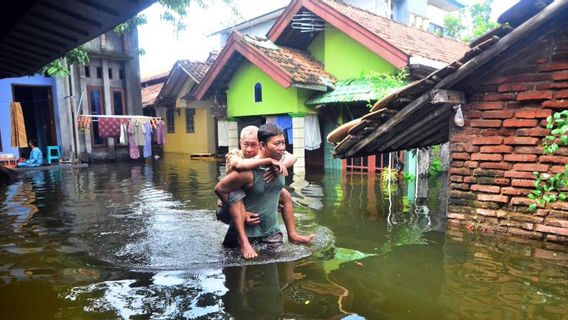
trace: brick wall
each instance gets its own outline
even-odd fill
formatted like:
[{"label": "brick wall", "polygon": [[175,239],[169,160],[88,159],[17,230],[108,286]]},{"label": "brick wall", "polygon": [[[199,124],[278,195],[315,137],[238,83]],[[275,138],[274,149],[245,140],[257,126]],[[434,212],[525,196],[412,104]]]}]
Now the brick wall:
[{"label": "brick wall", "polygon": [[563,147],[553,156],[542,154],[542,140],[549,132],[546,128],[546,117],[557,111],[568,109],[568,33],[557,33],[529,45],[518,58],[495,70],[490,78],[482,79],[466,91],[469,103],[463,106],[465,124],[463,128],[452,127],[451,139],[451,158],[448,217],[448,225],[463,227],[469,230],[505,234],[522,237],[559,242],[568,242],[568,203],[561,202],[545,207],[539,207],[535,213],[526,210],[531,201],[526,197],[534,187],[535,178],[533,171],[552,173],[562,172],[568,160],[568,148]]}]

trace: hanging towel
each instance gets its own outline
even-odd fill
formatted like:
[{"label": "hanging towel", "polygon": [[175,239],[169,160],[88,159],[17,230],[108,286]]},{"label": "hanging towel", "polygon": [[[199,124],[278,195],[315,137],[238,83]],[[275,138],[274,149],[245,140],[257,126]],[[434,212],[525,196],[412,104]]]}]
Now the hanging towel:
[{"label": "hanging towel", "polygon": [[138,119],[136,119],[134,125],[134,135],[135,141],[137,146],[144,146],[145,144],[144,123],[148,121],[146,121]]},{"label": "hanging towel", "polygon": [[12,102],[10,106],[11,122],[11,147],[18,147],[23,148],[28,147],[28,142],[27,140],[25,124],[20,102]]},{"label": "hanging towel", "polygon": [[144,145],[143,154],[144,158],[148,158],[151,157],[152,153],[151,145],[152,143],[152,126],[150,122],[146,122],[145,124],[144,122],[144,131],[145,141]]},{"label": "hanging towel", "polygon": [[120,119],[118,118],[111,118],[101,117],[98,119],[99,131],[99,137],[104,138],[112,138],[119,137],[120,135]]},{"label": "hanging towel", "polygon": [[305,116],[305,122],[304,131],[305,129],[304,137],[305,149],[309,151],[314,150],[319,148],[322,142],[320,130],[319,121],[317,115],[309,114]]},{"label": "hanging towel", "polygon": [[136,120],[129,120],[128,123],[128,136],[129,148],[129,152],[131,159],[138,159],[140,158],[140,154],[135,135],[136,131],[135,129],[136,125]]},{"label": "hanging towel", "polygon": [[274,123],[281,127],[286,133],[287,135],[287,143],[289,144],[293,143],[292,128],[292,119],[290,116],[286,115],[279,115],[275,117],[275,121]]},{"label": "hanging towel", "polygon": [[126,144],[128,135],[127,128],[125,121],[121,121],[120,126],[120,130],[119,143],[122,144]]}]

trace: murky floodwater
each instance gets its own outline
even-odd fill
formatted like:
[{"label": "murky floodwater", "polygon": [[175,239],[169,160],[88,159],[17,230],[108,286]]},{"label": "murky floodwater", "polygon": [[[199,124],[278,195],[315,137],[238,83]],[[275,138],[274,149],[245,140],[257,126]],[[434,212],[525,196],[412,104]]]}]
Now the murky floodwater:
[{"label": "murky floodwater", "polygon": [[474,235],[445,230],[444,179],[405,186],[394,184],[390,195],[380,181],[360,175],[311,175],[290,180],[300,232],[317,234],[317,241],[309,246],[286,245],[274,252],[262,252],[262,258],[246,265],[234,252],[224,250],[220,244],[227,226],[214,220],[215,196],[212,189],[223,169],[215,162],[192,161],[176,156],[167,156],[151,165],[127,164],[93,165],[88,168],[25,172],[22,181],[0,188],[0,319],[165,319],[193,318],[208,319],[279,319],[568,319],[568,246]]}]

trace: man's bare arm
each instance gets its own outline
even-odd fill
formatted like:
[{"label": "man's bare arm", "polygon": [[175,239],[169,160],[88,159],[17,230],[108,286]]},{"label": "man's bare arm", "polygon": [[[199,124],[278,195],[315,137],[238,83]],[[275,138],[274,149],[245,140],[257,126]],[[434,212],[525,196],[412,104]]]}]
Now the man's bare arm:
[{"label": "man's bare arm", "polygon": [[230,173],[224,177],[219,181],[215,187],[215,192],[219,198],[223,203],[227,203],[228,199],[229,193],[243,187],[249,187],[252,183],[253,177],[252,172],[248,171],[240,172],[235,171]]},{"label": "man's bare arm", "polygon": [[282,162],[283,166],[287,168],[291,168],[297,161],[297,157],[293,154],[289,153],[286,151],[283,157],[283,161]]},{"label": "man's bare arm", "polygon": [[257,159],[251,158],[253,159],[241,159],[236,161],[232,161],[231,164],[231,170],[234,171],[241,171],[252,170],[261,166],[268,166],[272,164],[273,163],[273,159],[269,158],[261,159]]}]

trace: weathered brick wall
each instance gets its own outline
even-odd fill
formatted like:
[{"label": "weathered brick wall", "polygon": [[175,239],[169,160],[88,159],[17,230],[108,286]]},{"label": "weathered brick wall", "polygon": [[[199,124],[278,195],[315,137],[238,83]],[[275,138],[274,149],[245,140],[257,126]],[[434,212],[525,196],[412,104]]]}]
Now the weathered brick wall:
[{"label": "weathered brick wall", "polygon": [[554,155],[542,155],[542,140],[549,132],[546,128],[546,117],[557,111],[568,109],[568,33],[557,33],[530,45],[521,57],[494,71],[491,77],[480,81],[467,91],[469,103],[463,106],[465,124],[463,128],[452,128],[451,140],[451,157],[448,220],[450,226],[459,226],[473,230],[568,243],[568,203],[561,202],[529,212],[527,208],[531,201],[526,197],[534,187],[535,178],[533,171],[552,173],[562,172],[568,160],[568,148],[563,147]]}]

